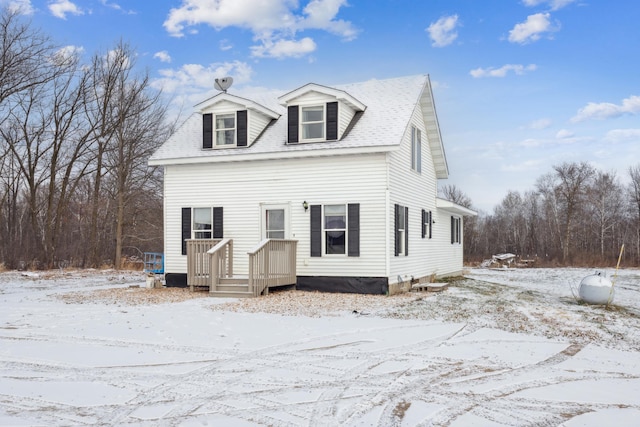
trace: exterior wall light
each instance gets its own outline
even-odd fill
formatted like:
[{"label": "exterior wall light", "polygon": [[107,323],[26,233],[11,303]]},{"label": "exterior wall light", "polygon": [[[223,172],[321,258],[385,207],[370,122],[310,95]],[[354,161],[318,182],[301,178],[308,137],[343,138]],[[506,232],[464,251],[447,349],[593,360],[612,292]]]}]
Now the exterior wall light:
[{"label": "exterior wall light", "polygon": [[309,205],[307,202],[308,201],[303,201],[302,205],[306,213],[307,209],[308,211]]}]

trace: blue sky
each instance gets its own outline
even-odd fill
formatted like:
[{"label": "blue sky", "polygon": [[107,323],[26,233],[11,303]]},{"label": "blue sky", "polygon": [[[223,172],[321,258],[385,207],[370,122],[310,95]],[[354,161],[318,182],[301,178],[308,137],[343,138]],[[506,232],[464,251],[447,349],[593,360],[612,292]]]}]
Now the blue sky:
[{"label": "blue sky", "polygon": [[171,97],[174,107],[190,113],[192,106],[214,93],[213,78],[232,75],[235,83],[231,90],[247,94],[255,87],[288,91],[309,82],[329,85],[418,74],[430,74],[451,177],[440,184],[455,184],[470,197],[476,207],[490,213],[509,190],[533,190],[536,179],[563,161],[588,161],[601,170],[614,171],[624,184],[629,166],[640,165],[640,2],[625,0],[147,0],[0,0],[0,4],[18,7],[59,45],[80,48],[86,57],[111,49],[121,38],[138,52],[138,64],[148,70],[155,86]]}]

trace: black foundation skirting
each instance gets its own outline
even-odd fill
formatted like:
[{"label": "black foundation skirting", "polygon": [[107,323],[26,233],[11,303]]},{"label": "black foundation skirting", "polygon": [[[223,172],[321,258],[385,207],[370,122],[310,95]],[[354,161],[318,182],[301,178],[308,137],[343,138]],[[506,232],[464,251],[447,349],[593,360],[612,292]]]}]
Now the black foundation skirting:
[{"label": "black foundation skirting", "polygon": [[168,287],[187,287],[187,273],[165,273],[165,285]]},{"label": "black foundation skirting", "polygon": [[339,277],[317,276],[298,276],[297,279],[296,289],[307,291],[315,291],[339,293],[379,294],[388,294],[388,277]]}]

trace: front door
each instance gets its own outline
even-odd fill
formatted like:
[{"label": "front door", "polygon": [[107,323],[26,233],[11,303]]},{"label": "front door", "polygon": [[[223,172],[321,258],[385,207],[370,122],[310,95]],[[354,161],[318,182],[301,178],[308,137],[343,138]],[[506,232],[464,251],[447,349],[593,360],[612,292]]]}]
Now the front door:
[{"label": "front door", "polygon": [[262,226],[261,235],[262,239],[270,238],[271,239],[286,239],[290,238],[289,229],[289,204],[263,204],[261,207],[261,222]]}]

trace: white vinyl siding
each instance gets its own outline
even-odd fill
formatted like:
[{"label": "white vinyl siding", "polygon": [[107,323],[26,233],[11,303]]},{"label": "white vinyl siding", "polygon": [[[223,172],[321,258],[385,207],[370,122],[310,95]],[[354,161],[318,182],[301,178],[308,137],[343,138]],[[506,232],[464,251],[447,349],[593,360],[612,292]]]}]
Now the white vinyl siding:
[{"label": "white vinyl siding", "polygon": [[[385,235],[387,167],[384,153],[353,156],[335,156],[331,158],[331,173],[326,174],[327,158],[256,161],[243,163],[243,167],[238,163],[198,164],[165,166],[165,272],[186,273],[186,257],[181,255],[181,208],[187,206],[224,206],[224,237],[234,239],[234,270],[239,274],[246,273],[248,260],[246,253],[261,240],[261,204],[289,204],[290,210],[291,238],[298,240],[297,275],[385,277],[388,268],[386,259],[387,239]],[[360,257],[334,256],[310,257],[310,213],[301,206],[305,200],[309,204],[331,205],[360,203]]]}]

